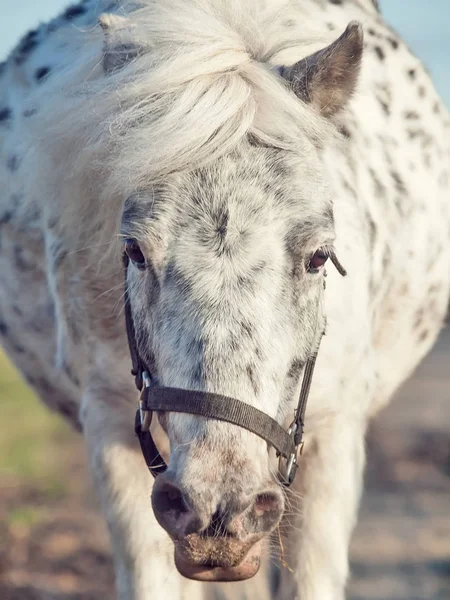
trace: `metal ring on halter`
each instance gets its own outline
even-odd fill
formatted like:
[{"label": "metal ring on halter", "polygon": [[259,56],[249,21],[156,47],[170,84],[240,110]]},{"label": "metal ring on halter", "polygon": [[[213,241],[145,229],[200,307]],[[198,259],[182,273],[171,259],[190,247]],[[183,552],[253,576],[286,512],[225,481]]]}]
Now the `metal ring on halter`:
[{"label": "metal ring on halter", "polygon": [[149,430],[152,418],[152,413],[146,409],[143,401],[144,389],[151,387],[151,379],[147,371],[142,372],[142,377],[144,385],[143,386],[139,396],[139,406],[140,414],[141,430],[144,432]]},{"label": "metal ring on halter", "polygon": [[[287,459],[280,455],[278,466],[280,475],[282,479],[282,483],[289,486],[294,480],[298,465],[297,460],[299,452],[302,454],[304,443],[301,439],[299,443],[294,443],[294,450]],[[297,431],[299,426],[297,422],[294,421],[290,426],[287,433],[295,440]]]}]

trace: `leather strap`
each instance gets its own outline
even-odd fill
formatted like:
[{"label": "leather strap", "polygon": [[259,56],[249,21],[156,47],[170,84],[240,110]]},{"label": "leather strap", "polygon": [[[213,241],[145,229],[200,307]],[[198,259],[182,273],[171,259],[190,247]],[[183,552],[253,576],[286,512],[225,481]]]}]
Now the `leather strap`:
[{"label": "leather strap", "polygon": [[164,472],[168,468],[164,460],[161,456],[155,443],[149,431],[143,431],[141,427],[141,411],[137,409],[135,419],[135,432],[138,438],[143,456],[150,471],[154,477]]},{"label": "leather strap", "polygon": [[276,449],[278,454],[286,458],[294,451],[294,440],[280,424],[263,412],[250,405],[231,397],[213,393],[164,387],[146,387],[141,397],[144,410],[151,411],[167,411],[193,414],[208,418],[216,419],[237,425],[259,436]]},{"label": "leather strap", "polygon": [[135,378],[135,384],[138,390],[141,390],[143,386],[143,382],[142,375],[145,370],[145,367],[141,359],[137,348],[135,331],[128,291],[127,278],[129,259],[128,255],[124,252],[122,258],[124,269],[125,290],[124,291],[124,306],[126,329],[130,354],[132,365],[132,374]]}]

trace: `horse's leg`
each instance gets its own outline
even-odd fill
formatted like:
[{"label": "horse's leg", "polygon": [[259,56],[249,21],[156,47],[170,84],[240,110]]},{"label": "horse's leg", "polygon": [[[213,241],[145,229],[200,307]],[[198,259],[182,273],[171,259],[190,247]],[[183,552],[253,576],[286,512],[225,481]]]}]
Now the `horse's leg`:
[{"label": "horse's leg", "polygon": [[305,448],[296,482],[296,488],[287,494],[288,504],[288,513],[282,528],[285,535],[286,562],[290,568],[282,568],[277,597],[280,600],[341,600],[345,597],[345,586],[348,574],[348,549],[350,537],[355,523],[362,485],[362,478],[364,463],[364,439],[365,423],[356,421],[353,417],[343,415],[334,419]]},{"label": "horse's leg", "polygon": [[83,400],[82,417],[83,429],[87,442],[95,481],[111,535],[116,572],[118,595],[118,600],[179,600],[183,599],[196,600],[201,597],[198,584],[183,579],[178,573],[174,565],[172,542],[154,518],[150,500],[152,478],[148,471],[133,432],[134,407],[112,390],[91,385]]}]

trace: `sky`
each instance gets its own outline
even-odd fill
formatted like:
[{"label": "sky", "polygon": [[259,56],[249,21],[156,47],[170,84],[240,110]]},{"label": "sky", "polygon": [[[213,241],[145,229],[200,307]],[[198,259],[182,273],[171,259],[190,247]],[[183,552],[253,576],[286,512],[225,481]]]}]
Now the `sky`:
[{"label": "sky", "polygon": [[[380,0],[382,11],[387,21],[400,33],[411,48],[425,63],[431,72],[436,86],[450,108],[450,79],[448,67],[450,60],[450,0]],[[29,29],[36,26],[40,21],[44,21],[54,16],[69,3],[64,0],[0,0],[0,61],[5,58],[8,52],[17,42],[20,36]]]}]

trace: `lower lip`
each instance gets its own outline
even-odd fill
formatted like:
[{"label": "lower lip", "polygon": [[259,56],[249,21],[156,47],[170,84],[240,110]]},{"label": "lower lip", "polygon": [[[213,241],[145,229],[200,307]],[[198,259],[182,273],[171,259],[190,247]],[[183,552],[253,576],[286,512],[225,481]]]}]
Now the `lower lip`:
[{"label": "lower lip", "polygon": [[260,565],[260,549],[252,548],[244,559],[238,566],[232,567],[226,567],[214,566],[210,567],[203,565],[196,565],[186,561],[179,550],[175,547],[175,564],[180,574],[187,578],[199,581],[210,582],[223,582],[240,581],[248,579],[254,576],[258,572]]}]

